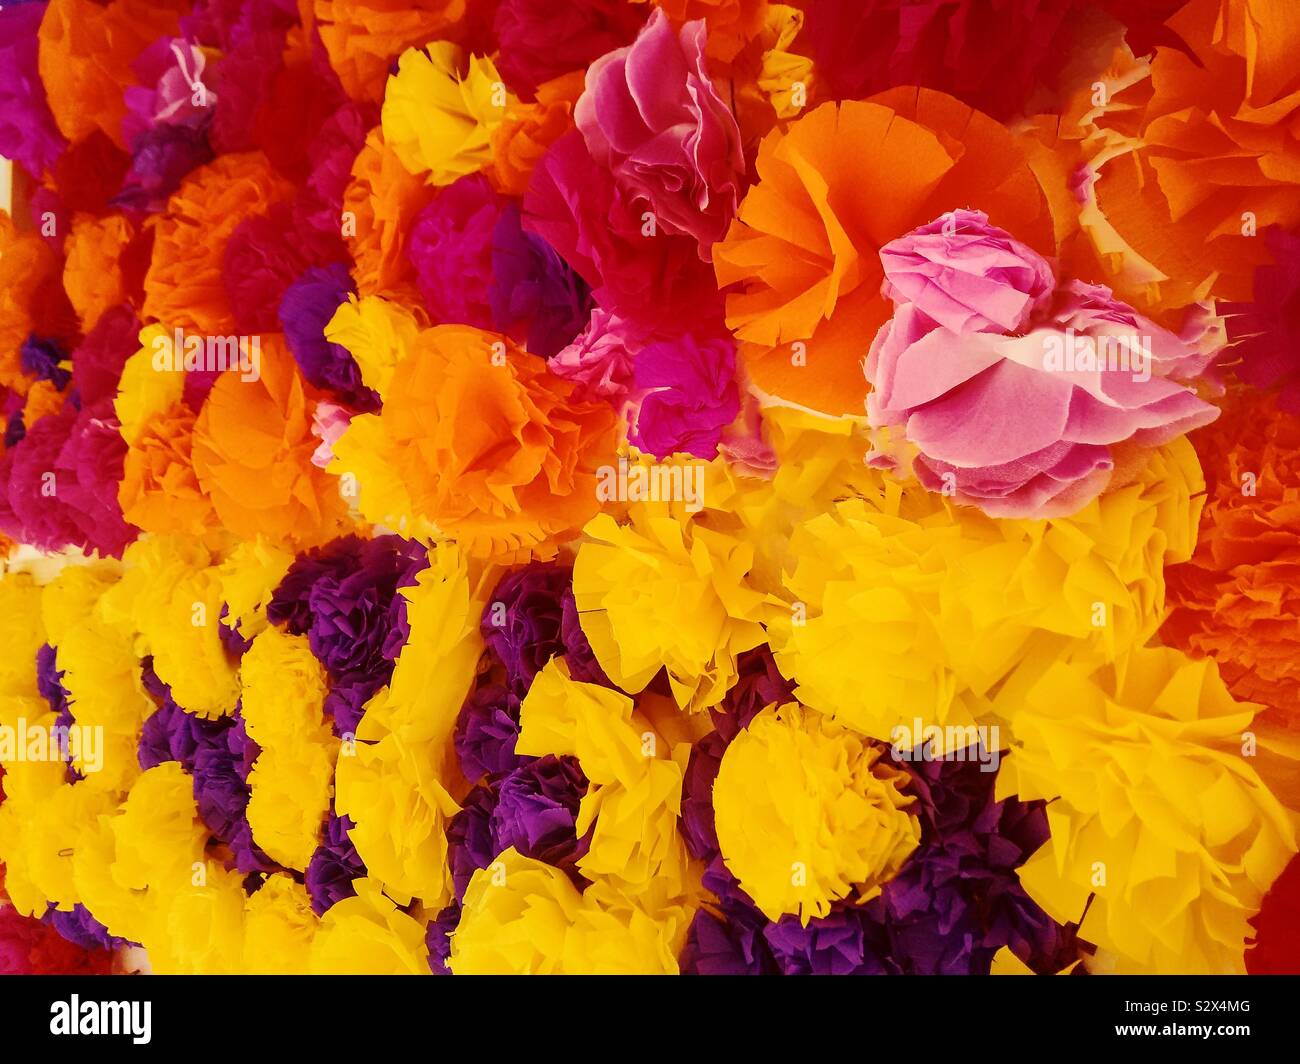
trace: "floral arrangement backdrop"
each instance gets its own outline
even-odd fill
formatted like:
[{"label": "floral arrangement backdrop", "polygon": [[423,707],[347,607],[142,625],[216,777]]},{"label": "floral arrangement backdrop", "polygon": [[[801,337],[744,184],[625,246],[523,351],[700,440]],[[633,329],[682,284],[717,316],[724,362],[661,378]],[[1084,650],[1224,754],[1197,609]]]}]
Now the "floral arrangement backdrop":
[{"label": "floral arrangement backdrop", "polygon": [[0,789],[0,970],[21,972],[1084,973],[1278,972],[1300,967],[1300,91],[1300,10],[1260,0],[9,0],[0,11],[0,154],[13,162],[13,209],[0,217]]}]

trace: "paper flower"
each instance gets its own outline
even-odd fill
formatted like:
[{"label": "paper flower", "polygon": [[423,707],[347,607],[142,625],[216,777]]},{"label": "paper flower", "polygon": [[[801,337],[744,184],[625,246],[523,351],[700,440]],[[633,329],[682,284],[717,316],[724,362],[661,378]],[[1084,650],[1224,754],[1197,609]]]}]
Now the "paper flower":
[{"label": "paper flower", "polygon": [[719,286],[737,286],[728,297],[727,318],[756,385],[765,393],[833,414],[855,412],[866,388],[853,377],[866,353],[864,338],[872,335],[890,313],[879,291],[883,275],[876,250],[922,223],[958,206],[975,206],[1016,239],[1043,255],[1055,249],[1046,198],[1021,151],[1004,127],[940,92],[898,90],[864,101],[825,104],[797,118],[785,131],[775,130],[760,143],[756,164],[758,180],[749,190],[725,240],[714,248],[714,266]]},{"label": "paper flower", "polygon": [[1279,401],[1281,408],[1293,414],[1300,414],[1300,363],[1295,354],[1300,337],[1300,234],[1271,228],[1264,237],[1274,262],[1256,268],[1252,302],[1221,302],[1216,309],[1226,317],[1227,337],[1231,344],[1225,357],[1231,361],[1237,378],[1254,387],[1266,389],[1280,386]]},{"label": "paper flower", "polygon": [[705,25],[697,20],[676,31],[662,11],[654,12],[632,46],[608,53],[592,64],[587,73],[587,88],[576,104],[574,118],[593,160],[609,168],[626,194],[646,200],[665,231],[690,235],[697,242],[701,259],[711,258],[711,246],[723,236],[736,210],[745,170],[736,120],[708,76],[704,53]]},{"label": "paper flower", "polygon": [[740,407],[735,378],[735,347],[731,339],[698,339],[687,333],[673,341],[656,341],[640,349],[635,356],[634,382],[641,395],[629,440],[644,451],[662,458],[674,453],[687,453],[706,460],[715,456],[723,430],[737,417]]},{"label": "paper flower", "polygon": [[542,98],[542,83],[573,71],[583,69],[606,53],[631,42],[645,18],[644,11],[622,0],[577,0],[558,9],[544,0],[501,0],[493,19],[493,30],[501,47],[501,72],[513,90],[525,96]]},{"label": "paper flower", "polygon": [[43,3],[25,3],[6,7],[0,17],[0,93],[3,106],[0,110],[0,155],[15,160],[30,174],[40,177],[66,146],[66,141],[56,125],[47,102],[38,69],[38,32],[47,6]]},{"label": "paper flower", "polygon": [[324,332],[340,306],[344,305],[354,290],[346,266],[336,263],[328,266],[309,268],[285,290],[278,309],[278,319],[286,341],[306,381],[315,387],[329,390],[355,409],[367,410],[376,407],[375,397],[362,383],[360,370],[352,356],[342,345],[325,340]]},{"label": "paper flower", "polygon": [[492,132],[502,119],[507,102],[505,87],[491,59],[472,55],[466,63],[459,48],[447,41],[435,41],[422,51],[414,48],[403,53],[385,90],[382,117],[383,137],[412,175],[428,174],[428,183],[441,187],[479,170],[489,161]]},{"label": "paper flower", "polygon": [[1024,694],[1015,725],[1017,743],[998,777],[998,796],[1016,794],[1023,800],[1050,799],[1051,841],[1022,868],[1020,878],[1031,897],[1059,922],[1079,922],[1079,937],[1116,954],[1118,971],[1227,973],[1240,971],[1248,918],[1258,909],[1262,895],[1296,848],[1294,830],[1284,810],[1241,753],[1242,732],[1249,727],[1256,707],[1234,702],[1210,662],[1191,662],[1175,649],[1134,649],[1121,674],[1107,667],[1095,673],[1077,665],[1055,663]]},{"label": "paper flower", "polygon": [[[866,405],[873,427],[893,427],[919,451],[912,469],[924,485],[999,517],[1046,517],[1070,515],[1103,489],[1115,464],[1111,447],[1118,444],[1158,445],[1217,416],[1216,410],[1174,379],[1195,374],[1202,360],[1176,337],[1115,299],[1107,288],[1073,281],[1064,285],[1046,310],[1050,270],[1041,258],[1011,244],[1008,233],[988,229],[984,215],[969,212],[928,226],[882,250],[887,290],[898,308],[873,341],[864,371],[873,388]],[[953,254],[945,225],[955,228],[958,244],[983,239],[1002,245],[1032,277],[1022,289],[1005,290],[994,266],[982,279],[993,284],[981,291],[946,262]],[[941,286],[925,282],[925,272],[943,270]]]},{"label": "paper flower", "polygon": [[[496,335],[461,326],[441,326],[423,334],[414,353],[397,366],[382,414],[357,416],[335,446],[333,471],[357,476],[361,513],[390,528],[414,528],[421,518],[456,536],[474,555],[504,560],[553,557],[557,543],[573,536],[596,508],[596,466],[612,449],[613,417],[606,407],[573,399],[573,386],[547,374],[543,362]],[[372,474],[393,475],[402,477],[403,508],[394,512],[369,488]]]},{"label": "paper flower", "polygon": [[1227,685],[1238,698],[1261,702],[1267,707],[1263,718],[1300,729],[1296,707],[1300,692],[1300,664],[1295,626],[1287,620],[1297,610],[1295,571],[1300,561],[1300,529],[1293,503],[1300,476],[1295,454],[1300,441],[1300,425],[1272,399],[1243,393],[1234,396],[1223,419],[1195,435],[1206,461],[1208,497],[1193,558],[1169,570],[1170,614],[1160,634],[1166,643],[1215,659]]},{"label": "paper flower", "polygon": [[852,896],[866,902],[895,874],[919,841],[920,831],[905,793],[904,776],[880,761],[880,749],[865,743],[860,737],[795,704],[766,709],[726,748],[714,787],[717,835],[723,859],[742,887],[769,920],[791,912],[806,922],[811,916],[825,916],[833,901]]},{"label": "paper flower", "polygon": [[489,303],[492,286],[492,238],[506,202],[492,190],[485,177],[475,173],[452,181],[414,219],[406,252],[416,273],[416,282],[432,321],[442,324],[463,324],[485,329],[493,326]]},{"label": "paper flower", "polygon": [[[497,190],[505,195],[522,196],[526,190],[532,171],[550,144],[572,128],[573,107],[585,87],[582,70],[572,69],[538,86],[534,102],[512,99],[508,104],[501,122],[494,129],[491,140],[492,162],[485,172]],[[617,4],[617,10],[631,11],[630,6]],[[546,18],[545,25],[553,25],[553,18]]]}]

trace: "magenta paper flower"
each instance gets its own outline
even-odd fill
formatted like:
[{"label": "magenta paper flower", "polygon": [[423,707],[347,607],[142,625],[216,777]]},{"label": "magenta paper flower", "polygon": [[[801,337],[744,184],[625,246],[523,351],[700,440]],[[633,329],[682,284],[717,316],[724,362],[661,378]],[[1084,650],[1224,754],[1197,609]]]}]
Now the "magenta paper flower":
[{"label": "magenta paper flower", "polygon": [[599,58],[587,71],[586,90],[575,105],[575,121],[594,160],[609,168],[626,194],[646,199],[663,229],[695,237],[702,260],[711,260],[710,246],[722,237],[736,212],[745,170],[739,129],[733,114],[706,74],[706,27],[702,20],[688,22],[676,31],[662,10],[657,8],[634,43]]},{"label": "magenta paper flower", "polygon": [[[914,449],[913,471],[926,488],[946,493],[995,517],[1053,517],[1073,513],[1103,490],[1115,465],[1111,447],[1122,442],[1154,447],[1214,419],[1218,411],[1177,380],[1195,376],[1207,358],[1115,298],[1105,287],[1073,281],[1062,286],[1044,310],[1040,291],[1044,261],[973,212],[957,227],[984,231],[979,241],[967,233],[935,241],[933,223],[882,249],[886,291],[896,303],[895,315],[876,335],[865,366],[873,389],[866,406],[872,427],[891,429]],[[889,465],[895,458],[879,450],[871,456],[874,464]],[[1011,324],[1002,331],[986,331],[1004,320]],[[982,260],[987,270],[971,268]]]}]

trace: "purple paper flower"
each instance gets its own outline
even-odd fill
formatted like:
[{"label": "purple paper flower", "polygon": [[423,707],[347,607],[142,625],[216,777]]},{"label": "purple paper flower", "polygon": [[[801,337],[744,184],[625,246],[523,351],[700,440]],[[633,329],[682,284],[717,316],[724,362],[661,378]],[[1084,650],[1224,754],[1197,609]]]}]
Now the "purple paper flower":
[{"label": "purple paper flower", "polygon": [[83,904],[77,903],[68,911],[58,910],[51,901],[41,921],[53,929],[65,940],[86,950],[105,949],[115,949],[125,944],[125,940],[110,934],[105,926],[95,919]]},{"label": "purple paper flower", "polygon": [[20,349],[20,358],[23,371],[37,380],[47,380],[53,383],[57,390],[64,391],[71,378],[71,371],[60,364],[69,360],[69,356],[57,340],[42,337],[32,334],[23,343]]},{"label": "purple paper flower", "polygon": [[562,596],[561,640],[565,648],[565,658],[572,679],[580,682],[593,683],[612,688],[617,687],[608,677],[598,662],[582,627],[575,599],[571,586],[565,589]]},{"label": "purple paper flower", "polygon": [[305,874],[305,884],[311,899],[313,911],[318,915],[322,915],[337,902],[356,894],[352,881],[367,876],[367,869],[350,838],[349,832],[354,823],[346,816],[338,816],[331,811],[321,842],[309,862]]},{"label": "purple paper flower", "polygon": [[462,706],[454,734],[454,743],[462,773],[470,782],[477,782],[487,777],[497,777],[513,770],[523,761],[514,751],[519,732],[519,698],[500,684],[487,683],[477,686]]},{"label": "purple paper flower", "polygon": [[461,810],[452,817],[447,826],[448,862],[451,871],[455,896],[458,901],[462,898],[474,872],[490,865],[498,851],[493,848],[491,824],[492,813],[496,803],[495,790],[488,786],[481,785],[474,787],[463,800]]},{"label": "purple paper flower", "polygon": [[57,668],[57,653],[55,648],[46,642],[38,649],[36,657],[36,676],[38,691],[45,698],[53,712],[61,714],[68,710],[68,691],[61,683],[63,672]]},{"label": "purple paper flower", "polygon": [[493,328],[521,342],[527,350],[548,359],[572,342],[587,323],[592,307],[589,287],[543,239],[523,230],[521,214],[515,204],[508,204],[500,214],[492,236],[491,253],[492,281],[488,292]]},{"label": "purple paper flower", "polygon": [[429,965],[433,975],[452,975],[446,963],[450,955],[450,935],[459,925],[462,910],[459,902],[454,902],[437,913],[437,917],[428,924],[426,930],[426,945],[429,951]]},{"label": "purple paper flower", "polygon": [[580,802],[587,789],[588,781],[575,758],[546,755],[523,763],[500,782],[490,820],[492,852],[499,853],[512,846],[522,855],[559,867],[571,868],[586,851],[589,836],[580,841],[575,834],[575,824]]},{"label": "purple paper flower", "polygon": [[505,668],[507,686],[522,699],[535,676],[554,655],[564,653],[565,648],[562,637],[562,594],[571,584],[571,569],[547,563],[534,563],[507,575],[496,587],[484,611],[481,628],[487,648]]},{"label": "purple paper flower", "polygon": [[355,290],[347,267],[340,262],[325,266],[309,268],[286,289],[279,307],[278,316],[286,341],[306,380],[316,387],[328,390],[354,409],[364,413],[379,409],[378,395],[363,384],[360,369],[349,351],[341,345],[325,340],[324,331],[337,309]]},{"label": "purple paper flower", "polygon": [[684,452],[707,460],[715,456],[724,429],[739,415],[739,393],[735,378],[735,342],[728,337],[700,340],[687,333],[674,340],[651,343],[640,350],[635,357],[635,385],[644,392],[630,438],[638,447],[658,457]]}]

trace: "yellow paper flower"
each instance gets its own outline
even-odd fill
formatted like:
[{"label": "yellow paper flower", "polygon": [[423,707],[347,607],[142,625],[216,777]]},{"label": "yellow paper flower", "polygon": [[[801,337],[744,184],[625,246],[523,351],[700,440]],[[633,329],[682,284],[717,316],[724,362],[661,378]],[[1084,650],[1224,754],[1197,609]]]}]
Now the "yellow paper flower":
[{"label": "yellow paper flower", "polygon": [[882,749],[820,715],[794,704],[762,710],[728,747],[722,759],[713,792],[717,834],[724,862],[761,911],[772,921],[787,913],[799,915],[805,926],[811,917],[827,915],[833,902],[853,896],[858,901],[870,900],[896,872],[921,840],[919,822],[906,808],[912,800],[902,789],[907,774],[880,761]]},{"label": "yellow paper flower", "polygon": [[295,558],[291,552],[259,539],[255,541],[242,541],[223,560],[218,569],[222,600],[228,607],[227,616],[220,621],[229,627],[236,628],[245,639],[252,639],[267,627],[266,609],[276,589]]},{"label": "yellow paper flower", "polygon": [[747,578],[754,564],[754,547],[730,534],[716,532],[663,504],[633,506],[625,525],[603,512],[589,523],[575,561],[573,587],[582,627],[598,660],[609,677],[630,693],[640,692],[663,667],[679,706],[696,711],[717,705],[736,680],[736,656],[764,641],[761,623],[776,602],[749,585]]},{"label": "yellow paper flower", "polygon": [[372,877],[354,881],[356,896],[337,901],[325,914],[311,948],[310,969],[313,974],[429,974],[424,926],[400,909],[384,894],[381,884]]},{"label": "yellow paper flower", "polygon": [[169,686],[179,706],[201,717],[212,718],[232,713],[239,695],[238,672],[228,659],[219,635],[222,587],[210,554],[201,544],[181,536],[151,536],[134,541],[123,554],[125,570],[122,580],[102,597],[106,618],[135,633],[135,650],[140,657],[151,654],[156,675]]},{"label": "yellow paper flower", "polygon": [[387,80],[381,118],[383,137],[413,176],[428,173],[428,182],[435,186],[449,185],[460,177],[481,170],[491,159],[491,135],[504,117],[509,97],[491,58],[470,56],[466,64],[460,48],[450,41],[432,41],[426,49],[410,48],[398,59],[398,71]]},{"label": "yellow paper flower", "polygon": [[311,947],[320,922],[312,910],[310,898],[305,888],[287,875],[275,874],[268,877],[260,888],[246,899],[244,917],[244,971],[249,974],[309,974]]},{"label": "yellow paper flower", "polygon": [[270,626],[257,636],[241,661],[242,713],[249,737],[262,747],[248,778],[251,794],[246,812],[256,842],[271,858],[289,868],[304,870],[319,842],[320,829],[329,812],[331,782],[338,745],[321,712],[327,689],[324,670],[311,651],[306,637],[288,634]]},{"label": "yellow paper flower", "polygon": [[420,325],[414,313],[399,303],[376,296],[351,296],[338,307],[324,331],[325,339],[346,348],[359,366],[363,383],[384,398],[396,367],[410,352],[418,337]]},{"label": "yellow paper flower", "polygon": [[[163,325],[155,323],[142,328],[139,335],[140,348],[125,362],[114,402],[114,409],[120,425],[120,433],[129,445],[135,443],[151,420],[164,414],[181,402],[184,389],[185,371],[174,367],[170,354],[163,358],[162,353],[170,352],[174,339],[173,333]],[[155,353],[160,356],[155,364]]]},{"label": "yellow paper flower", "polygon": [[590,880],[603,882],[652,912],[694,892],[695,878],[678,829],[684,763],[689,754],[689,743],[672,749],[646,722],[635,715],[631,698],[603,687],[571,680],[563,659],[556,656],[536,676],[520,708],[520,731],[515,752],[528,756],[564,755],[575,756],[591,784],[578,809],[574,830],[580,838],[593,829],[588,850],[578,861],[579,870]]},{"label": "yellow paper flower", "polygon": [[449,790],[459,778],[452,741],[456,719],[475,674],[482,643],[478,622],[482,612],[482,595],[473,588],[463,556],[455,545],[447,545],[431,550],[429,566],[418,574],[416,586],[402,589],[411,633],[398,658],[389,685],[368,702],[355,742],[346,746],[337,764],[335,809],[353,821],[350,837],[369,872],[393,891],[422,898],[429,907],[442,906],[450,897],[445,823],[459,809]]},{"label": "yellow paper flower", "polygon": [[1193,661],[1172,648],[1135,649],[1121,678],[1109,665],[1095,671],[1076,663],[1057,662],[1019,698],[1015,745],[997,778],[997,797],[1016,794],[1023,800],[1047,799],[1051,839],[1019,871],[1029,895],[1057,921],[1081,921],[1079,937],[1116,955],[1115,971],[1163,973],[1240,973],[1248,923],[1265,891],[1297,847],[1292,821],[1243,754],[1249,747],[1248,731],[1257,706],[1234,702],[1210,661]]},{"label": "yellow paper flower", "polygon": [[161,975],[176,974],[231,975],[246,971],[243,950],[245,939],[244,915],[245,893],[242,875],[215,862],[206,862],[196,867],[185,881],[165,896],[164,906],[156,915],[153,934],[142,941],[148,952],[153,973]]},{"label": "yellow paper flower", "polygon": [[791,538],[791,554],[797,561],[785,584],[794,600],[771,634],[781,672],[797,680],[799,700],[874,738],[896,742],[899,727],[916,736],[914,722],[966,729],[990,713],[989,695],[1014,669],[1044,667],[1064,653],[1111,662],[1152,636],[1165,616],[1163,565],[1186,559],[1192,547],[1203,485],[1195,453],[1184,439],[1147,455],[1127,483],[1122,481],[1071,518],[1040,521],[993,520],[968,508],[952,507],[943,496],[885,478],[805,522]]},{"label": "yellow paper flower", "polygon": [[0,694],[37,694],[34,663],[37,651],[46,640],[44,627],[40,620],[42,591],[31,575],[24,573],[6,574],[0,580],[0,644],[7,649],[0,656]]},{"label": "yellow paper flower", "polygon": [[456,974],[677,974],[676,951],[671,947],[675,925],[661,923],[635,908],[605,909],[580,894],[563,871],[521,855],[512,847],[503,852],[489,867],[475,872],[465,892],[461,921],[452,937],[448,967]]}]

